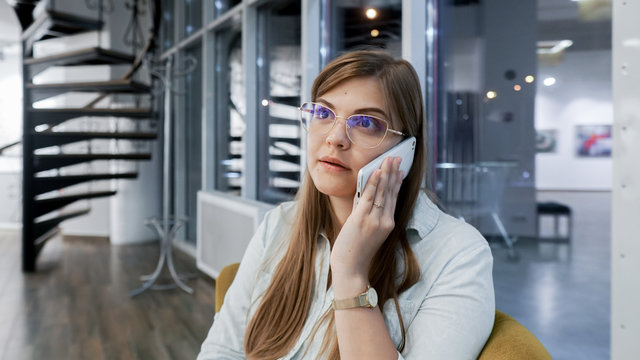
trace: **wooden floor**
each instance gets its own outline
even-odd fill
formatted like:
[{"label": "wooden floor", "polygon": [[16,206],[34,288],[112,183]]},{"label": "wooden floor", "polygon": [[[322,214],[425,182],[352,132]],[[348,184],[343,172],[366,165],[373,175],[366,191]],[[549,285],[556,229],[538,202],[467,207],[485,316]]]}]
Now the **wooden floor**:
[{"label": "wooden floor", "polygon": [[[38,261],[38,273],[25,275],[21,271],[21,246],[19,232],[0,232],[0,359],[12,360],[21,359],[194,359],[211,325],[213,316],[213,280],[203,275],[187,281],[195,290],[195,295],[190,295],[180,290],[148,291],[132,299],[127,294],[140,285],[139,276],[153,272],[159,252],[157,244],[126,246],[111,246],[105,241],[52,239],[45,247]],[[176,267],[179,273],[196,273],[194,259],[175,251],[176,255]]]}]

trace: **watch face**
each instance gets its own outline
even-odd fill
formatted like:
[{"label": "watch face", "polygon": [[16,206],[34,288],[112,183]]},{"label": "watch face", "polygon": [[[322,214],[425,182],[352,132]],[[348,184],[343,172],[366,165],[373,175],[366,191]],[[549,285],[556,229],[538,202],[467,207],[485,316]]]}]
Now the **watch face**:
[{"label": "watch face", "polygon": [[373,287],[370,287],[367,292],[367,297],[371,306],[372,307],[376,307],[378,302],[378,300],[377,293]]}]

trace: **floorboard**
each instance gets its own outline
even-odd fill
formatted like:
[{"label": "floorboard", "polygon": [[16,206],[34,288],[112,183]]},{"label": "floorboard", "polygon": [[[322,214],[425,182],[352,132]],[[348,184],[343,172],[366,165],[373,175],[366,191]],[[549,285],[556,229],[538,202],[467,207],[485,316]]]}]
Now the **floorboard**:
[{"label": "floorboard", "polygon": [[[178,251],[174,252],[178,273],[198,275],[186,282],[197,290],[193,296],[178,290],[148,291],[134,298],[129,298],[129,292],[141,285],[139,276],[153,272],[159,253],[158,244],[112,246],[107,242],[93,239],[77,240],[52,239],[45,247],[38,260],[38,272],[24,275],[20,269],[20,233],[13,231],[1,231],[0,236],[0,329],[0,359],[133,359],[194,359],[211,325],[213,314],[213,280],[198,272],[192,259]],[[163,274],[163,279],[168,281],[168,274]]]}]

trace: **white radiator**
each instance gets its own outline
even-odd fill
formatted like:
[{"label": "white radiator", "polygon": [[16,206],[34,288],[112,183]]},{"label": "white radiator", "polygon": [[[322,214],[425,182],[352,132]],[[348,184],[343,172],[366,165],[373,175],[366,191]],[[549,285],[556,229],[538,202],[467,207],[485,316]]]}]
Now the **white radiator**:
[{"label": "white radiator", "polygon": [[215,279],[223,267],[234,262],[240,262],[248,244],[267,211],[274,206],[264,203],[241,198],[216,191],[198,191],[197,217],[197,267]]}]

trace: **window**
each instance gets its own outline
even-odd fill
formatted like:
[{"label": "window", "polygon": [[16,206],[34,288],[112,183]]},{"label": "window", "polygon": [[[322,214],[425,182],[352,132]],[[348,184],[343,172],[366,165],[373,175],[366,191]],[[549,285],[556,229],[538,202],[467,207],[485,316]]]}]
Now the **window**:
[{"label": "window", "polygon": [[162,22],[161,26],[162,40],[162,48],[164,52],[174,45],[174,9],[175,9],[173,0],[163,0],[162,6]]},{"label": "window", "polygon": [[[188,216],[186,228],[186,241],[196,244],[197,193],[202,187],[202,159],[201,155],[202,133],[202,68],[201,61],[202,49],[199,41],[193,46],[188,48],[182,53],[181,60],[177,67],[179,71],[186,66],[187,73],[184,79],[186,93],[181,99],[183,103],[183,120],[175,122],[176,126],[183,128],[178,132],[184,136],[177,142],[183,145],[180,151],[183,155],[177,163],[178,179],[183,178],[176,183],[178,192],[182,192],[181,203],[183,210],[178,212]],[[184,185],[180,186],[181,181]]]},{"label": "window", "polygon": [[218,18],[237,5],[241,3],[241,0],[213,0],[211,5],[209,5],[209,14],[211,14],[206,17],[210,20],[214,20],[212,19]]},{"label": "window", "polygon": [[297,107],[301,104],[301,52],[300,48],[301,34],[300,1],[273,1],[259,8],[258,19],[258,100],[258,135],[259,139],[258,164],[258,200],[275,203],[292,199],[299,187],[301,154],[300,141],[300,130]]},{"label": "window", "polygon": [[203,9],[202,4],[202,0],[185,0],[184,5],[184,19],[183,38],[186,38],[193,34],[202,27],[202,18],[203,16],[202,11]]},{"label": "window", "polygon": [[215,189],[240,196],[244,184],[245,170],[244,160],[246,124],[245,120],[246,110],[244,70],[240,23],[235,22],[215,32],[215,85],[215,110],[214,110],[216,154],[215,158],[216,174]]}]

